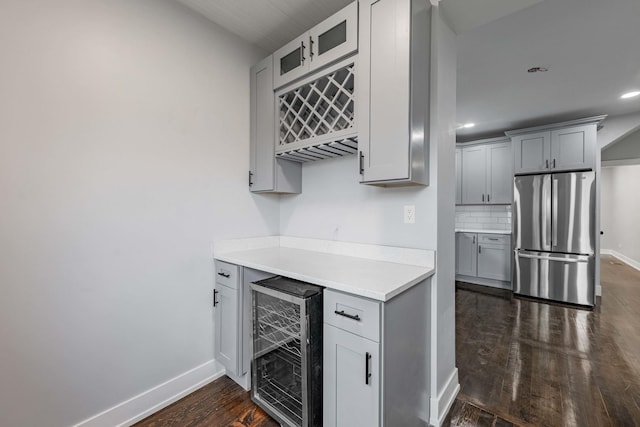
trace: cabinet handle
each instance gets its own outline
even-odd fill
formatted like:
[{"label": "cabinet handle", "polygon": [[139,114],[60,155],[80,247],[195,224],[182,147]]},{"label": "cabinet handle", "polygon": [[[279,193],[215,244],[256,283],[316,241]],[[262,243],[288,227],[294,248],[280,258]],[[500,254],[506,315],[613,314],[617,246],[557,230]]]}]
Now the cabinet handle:
[{"label": "cabinet handle", "polygon": [[313,59],[313,54],[314,56],[313,49],[313,40],[312,36],[309,36],[309,55],[311,62]]},{"label": "cabinet handle", "polygon": [[472,242],[474,245],[476,242],[476,238],[474,234]]},{"label": "cabinet handle", "polygon": [[253,174],[250,170],[248,174],[249,181],[248,185],[251,186],[253,185],[252,178]]},{"label": "cabinet handle", "polygon": [[547,158],[545,161],[545,169],[549,169],[549,161]]},{"label": "cabinet handle", "polygon": [[555,169],[556,165],[556,161],[555,157],[552,161],[552,168]]},{"label": "cabinet handle", "polygon": [[344,310],[339,311],[335,310],[334,313],[341,316],[346,317],[353,320],[360,321],[361,321],[361,318],[356,314],[357,315],[352,315],[344,312]]},{"label": "cabinet handle", "polygon": [[480,253],[482,253],[482,249],[481,245],[478,246],[479,252]]},{"label": "cabinet handle", "polygon": [[359,174],[362,175],[363,175],[364,171],[364,155],[362,151],[360,151],[359,164]]},{"label": "cabinet handle", "polygon": [[213,295],[213,306],[215,307],[217,306],[219,302],[217,300],[217,295],[219,291],[218,291],[215,289],[214,288]]},{"label": "cabinet handle", "polygon": [[227,278],[231,277],[230,276],[230,274],[222,273],[224,272],[220,272],[216,274],[219,274],[217,275]]},{"label": "cabinet handle", "polygon": [[498,241],[500,239],[496,238],[488,238],[488,240],[494,241]]},{"label": "cabinet handle", "polygon": [[487,194],[487,202],[490,202],[490,194]]},{"label": "cabinet handle", "polygon": [[300,58],[301,65],[304,64],[305,59],[304,52],[305,46],[303,41],[301,41]]},{"label": "cabinet handle", "polygon": [[482,194],[482,202],[486,201],[485,200],[485,196],[486,195]]},{"label": "cabinet handle", "polygon": [[369,385],[371,374],[369,364],[370,366],[371,354],[368,352],[366,352],[365,359],[365,385]]}]

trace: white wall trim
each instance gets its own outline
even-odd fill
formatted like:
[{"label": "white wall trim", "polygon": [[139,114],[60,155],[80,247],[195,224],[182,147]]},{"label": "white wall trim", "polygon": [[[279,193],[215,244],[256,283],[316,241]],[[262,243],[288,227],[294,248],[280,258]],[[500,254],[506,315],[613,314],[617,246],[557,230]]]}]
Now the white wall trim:
[{"label": "white wall trim", "polygon": [[632,259],[621,253],[611,249],[601,249],[599,253],[613,256],[628,265],[635,269],[640,271],[640,261]]},{"label": "white wall trim", "polygon": [[460,389],[460,386],[458,380],[458,368],[455,368],[451,374],[445,386],[439,394],[437,398],[431,398],[430,424],[433,426],[438,427],[442,425],[447,414],[453,404]]},{"label": "white wall trim", "polygon": [[224,368],[213,359],[139,394],[75,425],[74,427],[98,427],[129,426],[176,401],[225,374]]}]

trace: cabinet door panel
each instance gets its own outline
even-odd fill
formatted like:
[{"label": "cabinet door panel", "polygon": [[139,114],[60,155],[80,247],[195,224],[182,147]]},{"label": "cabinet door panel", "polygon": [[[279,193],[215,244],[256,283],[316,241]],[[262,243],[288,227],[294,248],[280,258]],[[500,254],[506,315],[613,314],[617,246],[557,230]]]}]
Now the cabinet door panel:
[{"label": "cabinet door panel", "polygon": [[273,64],[271,56],[252,67],[250,84],[251,96],[250,153],[251,191],[270,191],[274,189],[275,151],[275,120],[275,99],[273,89]]},{"label": "cabinet door panel", "polygon": [[493,204],[508,204],[512,202],[513,180],[513,166],[511,150],[511,144],[506,143],[504,144],[492,144],[487,146],[487,202]]},{"label": "cabinet door panel", "polygon": [[358,83],[359,113],[359,145],[364,158],[363,182],[405,179],[409,178],[409,112],[410,100],[409,96],[410,66],[410,2],[390,0],[367,0],[360,2],[360,36],[361,46],[368,46],[359,53],[360,78]]},{"label": "cabinet door panel", "polygon": [[456,177],[456,204],[458,205],[462,204],[462,173],[463,175],[462,166],[462,149],[456,149],[455,157]]},{"label": "cabinet door panel", "polygon": [[[379,426],[380,394],[380,371],[379,344],[330,325],[324,324],[323,383],[323,427]],[[370,375],[367,385],[365,378],[367,370],[367,363]]]},{"label": "cabinet door panel", "polygon": [[309,44],[309,31],[305,33],[276,51],[273,55],[274,67],[274,71],[273,84],[274,88],[278,88],[306,74],[309,70],[308,46]]},{"label": "cabinet door panel", "polygon": [[513,138],[515,166],[515,173],[525,173],[542,172],[548,170],[550,166],[550,147],[551,133],[547,131],[536,133],[517,136]]},{"label": "cabinet door panel", "polygon": [[510,251],[510,246],[505,245],[487,244],[481,244],[478,246],[477,269],[477,273],[478,277],[497,280],[506,281],[510,281],[510,268],[511,264]]},{"label": "cabinet door panel", "polygon": [[214,356],[216,360],[224,365],[226,369],[232,372],[233,374],[238,375],[238,362],[239,332],[238,291],[216,283],[215,287],[217,304],[214,308],[215,313],[214,338]]},{"label": "cabinet door panel", "polygon": [[477,276],[477,256],[476,252],[477,248],[477,233],[456,233],[456,274],[460,275],[473,276]]},{"label": "cabinet door panel", "polygon": [[309,31],[310,43],[310,53],[311,69],[316,69],[341,58],[349,54],[357,49],[357,2],[353,2]]},{"label": "cabinet door panel", "polygon": [[556,130],[551,132],[551,169],[554,171],[578,169],[590,169],[594,167],[594,153],[596,142],[596,125],[588,125]]},{"label": "cabinet door panel", "polygon": [[475,146],[462,149],[462,204],[482,204],[486,202],[486,146]]}]

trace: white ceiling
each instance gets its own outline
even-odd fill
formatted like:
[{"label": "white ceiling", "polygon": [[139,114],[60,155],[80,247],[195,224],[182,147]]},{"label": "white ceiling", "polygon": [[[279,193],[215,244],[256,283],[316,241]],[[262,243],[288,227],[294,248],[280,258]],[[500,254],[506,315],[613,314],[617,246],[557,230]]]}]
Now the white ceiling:
[{"label": "white ceiling", "polygon": [[[505,130],[600,114],[616,115],[640,110],[640,98],[625,101],[619,100],[619,95],[631,89],[640,90],[640,0],[440,0],[445,16],[458,34],[458,82],[457,111],[459,123],[474,122],[476,127],[458,130],[458,140],[463,141],[499,135]],[[177,0],[204,15],[209,19],[269,53],[275,50],[348,4],[353,0]],[[533,66],[547,67],[549,72],[531,74],[526,71]]]},{"label": "white ceiling", "polygon": [[[500,131],[599,114],[616,115],[640,110],[640,99],[620,100],[619,95],[632,89],[640,90],[640,0],[547,0],[458,36],[458,75],[457,118],[459,123],[476,122],[475,128],[458,130],[458,141],[465,141],[480,137],[497,136]],[[535,66],[549,68],[547,73],[527,73],[527,69]]]}]

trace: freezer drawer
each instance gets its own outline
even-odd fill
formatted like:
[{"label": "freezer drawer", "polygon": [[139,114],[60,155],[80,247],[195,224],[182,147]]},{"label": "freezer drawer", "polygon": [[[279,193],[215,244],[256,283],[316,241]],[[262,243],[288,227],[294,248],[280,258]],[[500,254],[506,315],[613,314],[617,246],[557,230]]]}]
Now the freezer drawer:
[{"label": "freezer drawer", "polygon": [[574,304],[593,306],[595,298],[595,256],[577,255],[523,251],[515,251],[515,267],[513,277],[515,295],[516,294]]}]

